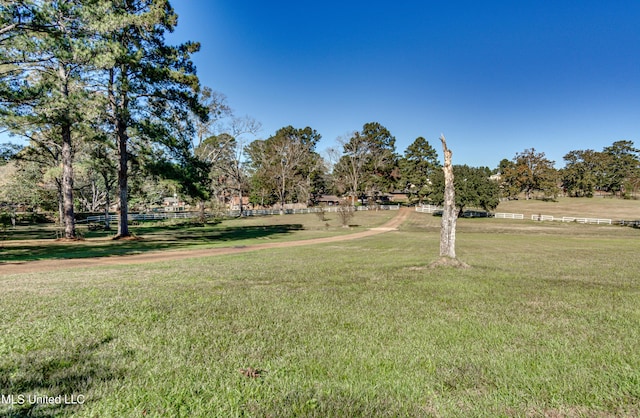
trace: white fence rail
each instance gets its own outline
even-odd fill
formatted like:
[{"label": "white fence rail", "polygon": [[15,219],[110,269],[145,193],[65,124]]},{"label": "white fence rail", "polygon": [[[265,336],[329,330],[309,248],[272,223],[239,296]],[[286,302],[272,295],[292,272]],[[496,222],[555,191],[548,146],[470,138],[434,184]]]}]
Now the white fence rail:
[{"label": "white fence rail", "polygon": [[415,210],[418,212],[425,213],[432,213],[438,211],[443,210],[443,208],[439,206],[433,205],[422,205],[420,206],[416,206]]},{"label": "white fence rail", "polygon": [[610,225],[613,223],[613,219],[588,218],[576,218],[572,219],[568,217],[563,217],[561,222],[574,222],[586,224],[606,224]]},{"label": "white fence rail", "polygon": [[531,220],[540,221],[554,221],[554,216],[550,215],[544,215],[540,214],[538,215],[533,215],[531,216]]},{"label": "white fence rail", "polygon": [[500,219],[512,219],[523,220],[524,218],[524,214],[508,213],[495,213],[494,217]]},{"label": "white fence rail", "polygon": [[[155,212],[151,213],[132,213],[128,214],[128,221],[143,221],[148,220],[179,219],[194,218],[200,216],[200,212]],[[318,208],[294,209],[285,209],[284,214],[300,214],[315,213],[323,211],[326,212],[337,212],[339,206],[328,206],[330,207]],[[243,210],[243,216],[255,216],[276,215],[280,214],[280,210]],[[378,210],[399,210],[400,205],[380,205],[371,207],[363,206],[359,206],[355,208],[359,211]],[[78,221],[77,223],[101,223],[105,221],[105,215],[88,216],[85,220]],[[227,216],[240,216],[240,211],[227,211]],[[109,221],[114,222],[118,220],[118,215],[109,215]],[[211,214],[206,215],[211,217]]]},{"label": "white fence rail", "polygon": [[537,221],[550,221],[569,222],[573,222],[585,224],[606,224],[610,225],[614,223],[612,219],[593,218],[581,217],[569,217],[565,216],[561,217],[555,217],[551,215],[543,215],[532,215],[530,219]]},{"label": "white fence rail", "polygon": [[[531,220],[538,221],[548,221],[571,222],[586,224],[611,225],[615,223],[631,225],[633,226],[638,225],[639,221],[614,221],[611,219],[596,218],[580,217],[572,217],[564,216],[562,217],[550,215],[536,214],[538,215],[531,215]],[[525,218],[524,214],[510,213],[495,213],[492,217],[499,219],[511,219],[524,220]],[[439,210],[442,210],[442,207],[431,205],[423,205],[421,206],[416,206],[416,211],[423,213],[432,213]]]},{"label": "white fence rail", "polygon": [[[338,211],[339,206],[329,206],[325,207],[319,207],[299,209],[285,209],[284,214],[303,214],[323,212],[327,213],[336,212]],[[266,209],[262,210],[243,210],[243,216],[253,216],[276,215],[281,213],[279,209]],[[377,206],[356,206],[356,211],[382,210],[399,210],[400,205],[379,205]],[[234,211],[229,211],[227,215],[234,216],[239,216],[239,209]]]}]

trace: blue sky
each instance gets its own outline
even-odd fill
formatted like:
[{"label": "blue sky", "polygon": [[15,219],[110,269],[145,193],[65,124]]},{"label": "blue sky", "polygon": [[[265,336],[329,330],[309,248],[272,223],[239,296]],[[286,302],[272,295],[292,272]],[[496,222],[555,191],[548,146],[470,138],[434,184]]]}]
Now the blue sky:
[{"label": "blue sky", "polygon": [[572,149],[601,149],[620,139],[632,140],[640,147],[640,0],[435,1],[407,1],[203,0],[172,0],[172,4],[180,18],[176,31],[167,38],[169,42],[199,41],[203,47],[194,57],[202,84],[224,93],[238,116],[250,115],[262,123],[261,138],[266,138],[283,126],[312,127],[323,136],[318,152],[336,145],[336,138],[361,129],[364,123],[376,121],[387,127],[395,137],[399,154],[418,136],[423,136],[440,152],[439,134],[446,135],[455,164],[496,167],[499,161],[532,147],[564,167],[563,156]]},{"label": "blue sky", "polygon": [[640,1],[541,0],[535,1],[342,1],[173,0],[180,22],[170,41],[196,40],[202,43],[201,51],[194,57],[202,83],[225,94],[238,115],[250,115],[263,123],[262,137],[266,138],[285,125],[313,127],[324,137],[317,150],[334,146],[336,138],[362,128],[363,124],[374,120],[386,126],[397,139],[396,148],[401,154],[416,137],[423,136],[440,151],[439,134],[444,133],[454,154],[454,163],[495,168],[500,160],[532,147],[543,152],[560,167],[564,165],[563,156],[572,149],[600,149],[624,138],[640,143]]}]

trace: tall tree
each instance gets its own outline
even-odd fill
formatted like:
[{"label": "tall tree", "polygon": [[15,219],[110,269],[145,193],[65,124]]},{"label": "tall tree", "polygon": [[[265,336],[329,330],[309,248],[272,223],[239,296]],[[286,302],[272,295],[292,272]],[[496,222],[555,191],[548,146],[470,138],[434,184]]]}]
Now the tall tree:
[{"label": "tall tree", "polygon": [[500,161],[498,166],[496,172],[499,184],[500,197],[512,198],[516,198],[520,192],[519,185],[512,181],[507,177],[507,173],[509,173],[515,169],[515,162],[505,158]]},{"label": "tall tree", "polygon": [[622,195],[626,192],[625,187],[625,183],[629,183],[629,179],[637,179],[640,175],[640,150],[634,147],[634,142],[627,140],[615,141],[611,146],[603,148],[603,152],[608,158],[607,164],[608,168],[605,182],[605,186],[608,191]]},{"label": "tall tree", "polygon": [[399,162],[402,176],[401,180],[403,189],[408,191],[412,199],[422,202],[427,195],[431,192],[432,178],[440,166],[436,150],[432,147],[426,139],[422,137],[418,137],[405,151],[404,156]]},{"label": "tall tree", "polygon": [[366,139],[358,132],[354,132],[348,141],[342,140],[343,154],[337,161],[333,168],[333,176],[338,190],[341,192],[346,191],[350,196],[354,205],[364,191],[362,186],[365,173],[365,166],[370,153],[370,145]]},{"label": "tall tree", "polygon": [[593,197],[595,188],[600,188],[604,185],[606,177],[608,156],[603,153],[588,149],[589,150],[575,150],[571,151],[564,156],[565,166],[560,172],[563,187],[567,194],[572,197]]},{"label": "tall tree", "polygon": [[[232,136],[226,133],[217,135],[213,135],[203,140],[195,150],[195,157],[204,162],[208,165],[207,180],[209,196],[223,203],[228,190],[228,182],[227,175],[223,168],[225,167],[232,158],[237,145],[236,139]],[[204,205],[204,201],[200,203]]]},{"label": "tall tree", "polygon": [[103,61],[106,77],[106,92],[109,103],[109,118],[114,132],[118,161],[118,181],[119,217],[117,238],[130,235],[127,222],[128,214],[128,166],[130,155],[130,140],[146,141],[154,146],[162,146],[184,155],[190,146],[193,130],[189,112],[195,113],[206,120],[206,111],[198,101],[199,82],[190,56],[199,50],[199,44],[190,42],[176,46],[170,46],[165,43],[164,33],[173,31],[177,23],[177,15],[167,0],[111,0],[104,3],[105,10],[98,18],[95,27],[103,38],[109,40],[111,53],[105,56]]},{"label": "tall tree", "polygon": [[[247,178],[244,163],[244,148],[247,135],[254,136],[261,130],[261,124],[251,117],[246,116],[241,118],[231,117],[228,125],[220,128],[224,132],[209,137],[199,143],[195,150],[196,156],[211,165],[211,171],[210,176],[212,193],[224,201],[226,197],[237,196],[239,201],[241,217],[242,213],[243,192],[247,189]],[[230,112],[226,116],[233,116]],[[215,113],[212,117],[217,117]]]},{"label": "tall tree", "polygon": [[47,137],[55,136],[60,149],[62,171],[61,175],[65,238],[76,238],[73,199],[74,129],[84,122],[90,98],[86,90],[86,68],[93,58],[96,40],[85,31],[91,13],[87,4],[78,0],[59,1],[47,0],[37,2],[23,1],[2,8],[2,37],[0,41],[3,77],[0,87],[1,114],[4,126],[8,126],[12,132],[34,138],[35,133],[47,131]]},{"label": "tall tree", "polygon": [[513,160],[513,166],[506,168],[503,174],[503,181],[507,184],[509,189],[525,193],[526,199],[531,199],[534,191],[539,191],[543,192],[545,196],[552,197],[557,196],[558,190],[557,184],[558,178],[558,174],[554,167],[554,162],[546,158],[543,152],[537,152],[532,148],[521,153],[517,153]]},{"label": "tall tree", "polygon": [[246,115],[245,117],[233,118],[231,125],[231,130],[232,134],[236,140],[236,144],[230,159],[226,163],[221,166],[223,171],[226,172],[229,183],[230,189],[237,194],[239,207],[239,213],[242,218],[243,214],[244,193],[248,191],[249,183],[244,155],[245,144],[248,140],[246,136],[254,137],[261,131],[262,127],[261,123]]},{"label": "tall tree", "polygon": [[363,126],[362,134],[370,145],[371,152],[365,166],[367,175],[364,182],[366,192],[372,199],[381,193],[391,191],[395,185],[400,176],[398,168],[398,157],[395,152],[395,137],[391,134],[387,128],[376,122],[368,123]]},{"label": "tall tree", "polygon": [[314,151],[316,145],[322,136],[311,128],[296,129],[291,126],[287,126],[277,131],[275,135],[259,143],[248,147],[247,152],[252,168],[258,177],[264,180],[271,179],[272,185],[280,203],[281,213],[284,213],[284,205],[290,197],[294,195],[297,188],[307,180],[307,176],[319,156]]},{"label": "tall tree", "polygon": [[343,183],[354,200],[360,197],[368,197],[373,199],[382,192],[391,190],[400,176],[398,168],[398,158],[395,152],[395,138],[387,128],[376,122],[365,123],[361,132],[355,132],[347,142],[343,142],[343,155],[334,168],[334,176],[338,182]]},{"label": "tall tree", "polygon": [[[497,182],[490,179],[491,171],[488,167],[470,167],[466,165],[453,165],[453,173],[456,179],[454,186],[455,192],[455,205],[459,216],[461,216],[466,208],[481,208],[487,211],[491,211],[497,207],[499,203],[499,186]],[[443,205],[445,198],[444,194],[445,186],[445,181],[443,173],[436,173],[433,177],[432,193],[430,193],[429,198],[433,204],[439,205]]]},{"label": "tall tree", "polygon": [[277,198],[275,190],[276,186],[273,178],[267,170],[262,168],[263,156],[265,152],[265,140],[254,140],[244,147],[244,153],[247,157],[247,164],[249,179],[249,190],[250,194],[249,198],[250,202],[257,206],[264,207],[269,206],[277,202]]}]

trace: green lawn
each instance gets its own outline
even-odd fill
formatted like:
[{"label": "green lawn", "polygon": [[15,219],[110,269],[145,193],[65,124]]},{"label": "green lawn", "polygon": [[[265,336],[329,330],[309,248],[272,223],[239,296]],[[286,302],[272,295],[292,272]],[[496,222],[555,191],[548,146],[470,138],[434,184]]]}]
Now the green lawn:
[{"label": "green lawn", "polygon": [[[459,219],[457,253],[473,268],[465,270],[426,268],[438,255],[438,218],[415,212],[400,230],[360,240],[154,264],[82,269],[0,277],[0,395],[83,396],[83,405],[0,405],[0,416],[37,416],[72,415],[92,417],[331,416],[441,416],[604,417],[640,415],[640,263],[640,231],[631,228],[472,219]],[[251,367],[261,371],[260,377],[245,377],[238,369]]]}]

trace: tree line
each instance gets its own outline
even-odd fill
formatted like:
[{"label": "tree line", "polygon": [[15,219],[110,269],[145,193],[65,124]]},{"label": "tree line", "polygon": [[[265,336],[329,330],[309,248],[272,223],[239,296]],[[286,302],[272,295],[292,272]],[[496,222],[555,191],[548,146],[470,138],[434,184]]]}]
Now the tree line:
[{"label": "tree line", "polygon": [[[28,145],[22,149],[10,144],[0,145],[0,202],[56,211],[67,238],[75,238],[75,211],[108,211],[116,204],[119,217],[116,238],[129,236],[127,216],[130,207],[147,208],[162,202],[163,198],[179,195],[198,207],[204,218],[205,210],[236,202],[241,208],[245,199],[254,205],[283,207],[287,203],[317,204],[327,193],[342,196],[354,204],[380,201],[387,192],[399,191],[407,194],[411,202],[441,204],[444,198],[444,176],[436,151],[423,136],[414,140],[401,155],[396,151],[396,138],[379,122],[366,123],[360,130],[344,136],[323,157],[316,149],[322,135],[310,127],[284,126],[266,139],[256,139],[262,125],[250,117],[236,117],[223,94],[200,85],[191,56],[200,49],[196,41],[174,46],[165,43],[165,34],[175,29],[178,17],[167,0],[21,0],[0,5],[0,125],[11,133],[28,139]],[[531,148],[501,161],[495,169],[454,165],[457,210],[472,207],[493,210],[501,197],[512,198],[524,194],[528,199],[537,193],[552,198],[563,192],[570,196],[592,196],[596,190],[624,196],[636,193],[639,186],[639,152],[630,141],[618,141],[600,151],[586,150],[572,151],[565,156],[565,167],[557,171],[543,153]]]},{"label": "tree line", "polygon": [[508,198],[515,198],[522,192],[528,200],[535,193],[539,193],[548,198],[556,198],[560,193],[572,197],[593,197],[596,192],[600,192],[627,198],[636,196],[640,188],[640,152],[631,140],[619,140],[599,151],[591,150],[572,150],[564,156],[565,166],[557,171],[554,167],[555,162],[548,160],[543,152],[537,152],[532,148],[516,154],[513,160],[503,159],[499,164],[498,171],[500,175],[501,194]]}]

